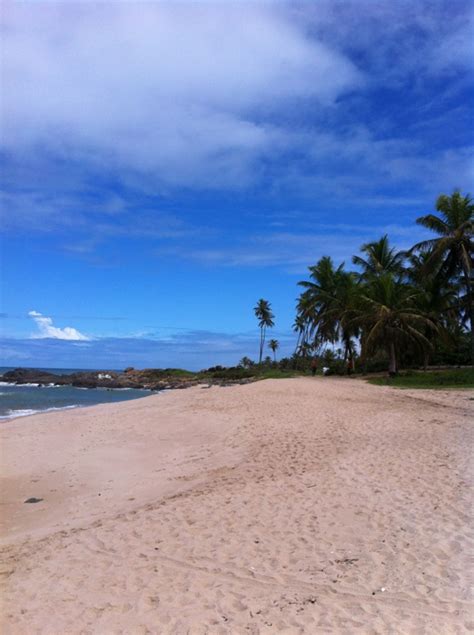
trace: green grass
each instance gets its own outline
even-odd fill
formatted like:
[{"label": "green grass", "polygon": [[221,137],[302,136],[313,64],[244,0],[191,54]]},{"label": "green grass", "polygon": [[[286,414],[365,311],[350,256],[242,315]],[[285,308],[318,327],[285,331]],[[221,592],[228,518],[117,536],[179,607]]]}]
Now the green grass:
[{"label": "green grass", "polygon": [[191,377],[195,375],[196,375],[196,373],[183,369],[179,369],[172,368],[168,369],[164,369],[163,373],[167,375],[167,376],[176,377]]},{"label": "green grass", "polygon": [[293,370],[268,369],[267,369],[262,371],[254,376],[258,379],[271,379],[290,378],[300,376],[304,373]]},{"label": "green grass", "polygon": [[444,389],[474,388],[474,368],[463,368],[435,371],[408,371],[400,373],[397,377],[392,378],[386,377],[381,377],[369,379],[369,383],[376,385],[391,386],[399,388]]},{"label": "green grass", "polygon": [[167,368],[165,369],[146,369],[141,371],[148,379],[158,381],[163,379],[174,378],[192,378],[197,374],[183,369]]}]

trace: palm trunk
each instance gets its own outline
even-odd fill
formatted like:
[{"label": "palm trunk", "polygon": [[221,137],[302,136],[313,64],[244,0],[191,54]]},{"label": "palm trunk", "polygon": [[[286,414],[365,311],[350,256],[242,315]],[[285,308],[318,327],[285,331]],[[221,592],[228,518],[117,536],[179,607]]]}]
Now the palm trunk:
[{"label": "palm trunk", "polygon": [[472,293],[469,293],[470,298],[469,296],[468,300],[469,304],[469,308],[471,327],[470,333],[471,347],[471,365],[473,365],[474,367],[474,308],[472,298]]},{"label": "palm trunk", "polygon": [[425,352],[424,355],[424,362],[423,367],[424,365],[424,371],[426,371],[429,363],[430,357],[429,353],[427,352]]},{"label": "palm trunk", "polygon": [[470,278],[470,272],[465,269],[464,272],[466,280],[468,311],[470,323],[470,333],[471,355],[471,364],[474,365],[474,310],[473,301],[472,284]]},{"label": "palm trunk", "polygon": [[396,356],[395,345],[393,341],[391,341],[389,345],[389,375],[392,377],[396,376],[397,372],[397,363]]},{"label": "palm trunk", "polygon": [[362,371],[363,375],[367,375],[367,358],[365,348],[364,336],[365,335],[361,334],[360,343],[360,361],[362,365]]},{"label": "palm trunk", "polygon": [[354,354],[350,342],[347,347],[348,363],[348,374],[350,375],[355,369],[354,360],[353,362],[354,356]]},{"label": "palm trunk", "polygon": [[260,338],[259,361],[259,365],[261,364],[262,360],[263,353],[264,333],[264,328],[262,325],[261,329]]},{"label": "palm trunk", "polygon": [[345,341],[344,342],[345,349],[344,354],[344,361],[345,363],[348,359],[350,361],[352,358],[352,354],[350,337],[343,340]]},{"label": "palm trunk", "polygon": [[297,340],[294,353],[294,356],[296,356],[299,348],[300,346],[300,340],[302,335],[302,331],[299,331]]},{"label": "palm trunk", "polygon": [[266,328],[264,325],[261,329],[261,336],[260,347],[259,364],[263,363],[262,362],[263,352],[265,340],[265,332]]}]

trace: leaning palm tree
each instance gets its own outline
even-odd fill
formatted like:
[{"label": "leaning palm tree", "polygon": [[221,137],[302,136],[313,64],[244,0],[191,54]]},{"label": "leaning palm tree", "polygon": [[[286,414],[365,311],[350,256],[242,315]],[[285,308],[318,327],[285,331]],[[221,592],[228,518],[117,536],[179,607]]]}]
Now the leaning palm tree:
[{"label": "leaning palm tree", "polygon": [[436,201],[436,208],[440,215],[430,214],[417,218],[417,223],[437,233],[440,237],[420,242],[415,245],[411,250],[431,249],[431,256],[426,265],[426,272],[438,269],[440,275],[447,281],[460,274],[466,291],[465,301],[466,311],[470,322],[471,338],[471,361],[474,365],[474,328],[473,283],[472,278],[474,245],[473,241],[474,227],[474,204],[469,195],[464,196],[456,189],[451,196],[441,194]]},{"label": "leaning palm tree", "polygon": [[260,299],[254,309],[254,313],[258,320],[258,325],[260,329],[259,365],[260,363],[261,365],[266,334],[266,329],[275,326],[273,321],[274,315],[271,310],[271,304],[266,300]]},{"label": "leaning palm tree", "polygon": [[352,262],[362,268],[361,278],[366,279],[371,276],[384,274],[382,273],[389,272],[400,275],[403,270],[403,263],[405,256],[405,252],[397,252],[395,248],[390,246],[389,240],[386,234],[377,241],[370,242],[363,245],[359,250],[364,254],[365,258],[357,255],[353,256]]},{"label": "leaning palm tree", "polygon": [[272,350],[274,357],[274,361],[276,364],[276,352],[279,347],[279,342],[275,339],[271,339],[268,344],[269,348]]},{"label": "leaning palm tree", "polygon": [[362,293],[357,307],[352,312],[352,318],[360,327],[362,331],[361,344],[363,358],[379,349],[386,350],[389,360],[389,374],[394,377],[398,370],[398,356],[401,348],[408,344],[413,345],[421,351],[432,348],[430,333],[435,333],[439,330],[435,322],[426,315],[417,307],[418,290],[397,280],[393,274],[385,273],[371,280]]},{"label": "leaning palm tree", "polygon": [[297,339],[295,347],[294,354],[296,356],[300,349],[301,344],[305,338],[304,338],[306,327],[306,321],[302,313],[298,312],[295,319],[294,323],[292,327],[293,331],[297,334]]}]

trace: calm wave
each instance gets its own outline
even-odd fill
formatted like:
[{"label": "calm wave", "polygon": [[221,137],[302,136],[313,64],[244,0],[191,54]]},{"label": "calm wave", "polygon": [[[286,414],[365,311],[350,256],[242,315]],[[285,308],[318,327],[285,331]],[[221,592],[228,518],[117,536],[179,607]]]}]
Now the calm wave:
[{"label": "calm wave", "polygon": [[107,389],[101,388],[87,389],[77,388],[70,386],[50,386],[40,387],[36,385],[17,385],[0,382],[0,419],[7,419],[26,416],[40,412],[59,410],[88,406],[104,403],[112,403],[144,397],[149,395],[152,391],[133,389]]}]

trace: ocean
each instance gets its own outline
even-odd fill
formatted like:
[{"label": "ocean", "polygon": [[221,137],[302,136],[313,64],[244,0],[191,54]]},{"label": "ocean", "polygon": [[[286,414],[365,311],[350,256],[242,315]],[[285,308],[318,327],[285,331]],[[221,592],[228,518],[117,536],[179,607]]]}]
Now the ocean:
[{"label": "ocean", "polygon": [[[135,389],[106,389],[102,388],[86,389],[69,386],[45,386],[41,387],[35,384],[17,385],[0,381],[0,421],[29,415],[41,412],[60,410],[94,405],[102,403],[112,403],[144,397],[149,395],[152,391]],[[79,372],[84,369],[44,369],[56,374],[71,374],[75,372]],[[0,367],[0,375],[12,369],[11,367]]]}]

